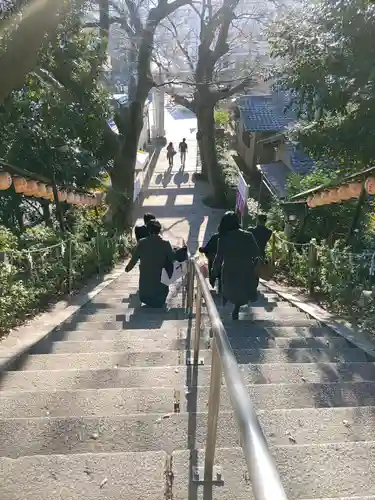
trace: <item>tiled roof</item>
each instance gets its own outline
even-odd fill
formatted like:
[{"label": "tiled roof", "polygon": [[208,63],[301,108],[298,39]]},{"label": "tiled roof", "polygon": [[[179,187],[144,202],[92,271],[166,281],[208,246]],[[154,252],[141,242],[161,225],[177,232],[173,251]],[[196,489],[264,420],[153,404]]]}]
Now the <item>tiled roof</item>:
[{"label": "tiled roof", "polygon": [[286,93],[274,93],[269,95],[255,96],[243,96],[239,98],[238,105],[246,130],[252,132],[276,132],[284,130],[289,124],[295,120],[294,114],[290,110],[286,111],[288,100]]},{"label": "tiled roof", "polygon": [[290,169],[281,161],[267,164],[262,164],[258,166],[266,181],[269,185],[277,197],[282,198],[286,196],[286,181],[288,177],[291,173]]},{"label": "tiled roof", "polygon": [[292,169],[295,173],[300,174],[308,174],[314,169],[315,165],[314,161],[303,151],[295,147],[294,147],[292,152],[291,159]]}]

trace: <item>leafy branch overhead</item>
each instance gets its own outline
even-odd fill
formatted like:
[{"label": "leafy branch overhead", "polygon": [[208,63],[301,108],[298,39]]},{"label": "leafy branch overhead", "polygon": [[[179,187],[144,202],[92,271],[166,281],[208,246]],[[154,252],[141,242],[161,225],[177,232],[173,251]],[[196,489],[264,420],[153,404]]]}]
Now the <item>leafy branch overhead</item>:
[{"label": "leafy branch overhead", "polygon": [[375,117],[375,74],[374,70],[375,52],[375,8],[373,4],[359,0],[348,0],[344,2],[331,2],[327,0],[305,3],[299,8],[290,9],[276,20],[269,32],[269,41],[273,54],[279,62],[275,72],[276,81],[279,87],[291,91],[294,105],[299,112],[300,118],[293,135],[298,139],[318,157],[325,155],[337,160],[348,161],[361,167],[372,163],[375,158],[374,147],[375,133],[373,125]]}]

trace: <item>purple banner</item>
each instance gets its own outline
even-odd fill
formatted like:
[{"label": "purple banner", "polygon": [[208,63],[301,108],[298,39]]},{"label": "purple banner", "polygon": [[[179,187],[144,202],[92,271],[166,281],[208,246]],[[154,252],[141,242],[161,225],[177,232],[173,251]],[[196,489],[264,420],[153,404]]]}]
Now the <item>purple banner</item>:
[{"label": "purple banner", "polygon": [[244,200],[240,192],[237,189],[236,196],[236,210],[238,210],[243,217],[243,213],[244,215],[246,204],[246,200]]}]

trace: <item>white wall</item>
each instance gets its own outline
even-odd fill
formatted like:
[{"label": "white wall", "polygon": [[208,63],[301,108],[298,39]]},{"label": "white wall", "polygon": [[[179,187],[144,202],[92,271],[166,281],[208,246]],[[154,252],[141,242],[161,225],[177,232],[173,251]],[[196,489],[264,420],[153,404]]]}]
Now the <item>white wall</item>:
[{"label": "white wall", "polygon": [[276,155],[276,161],[280,161],[282,162],[291,169],[292,168],[291,159],[291,149],[283,142],[277,146]]},{"label": "white wall", "polygon": [[151,131],[151,135],[152,139],[165,137],[164,118],[164,113],[165,93],[163,88],[154,88],[152,91],[152,102],[150,106],[150,111]]}]

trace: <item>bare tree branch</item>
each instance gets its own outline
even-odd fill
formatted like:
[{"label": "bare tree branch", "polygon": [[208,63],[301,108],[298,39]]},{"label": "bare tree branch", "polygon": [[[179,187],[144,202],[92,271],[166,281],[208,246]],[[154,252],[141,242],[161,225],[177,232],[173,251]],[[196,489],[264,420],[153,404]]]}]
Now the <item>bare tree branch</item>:
[{"label": "bare tree branch", "polygon": [[175,103],[185,107],[190,110],[194,112],[195,112],[195,104],[193,100],[190,100],[185,97],[180,95],[180,94],[176,93],[172,90],[167,91],[170,96],[171,96]]},{"label": "bare tree branch", "polygon": [[129,14],[130,18],[130,25],[134,27],[135,33],[136,35],[140,35],[142,33],[143,27],[137,7],[135,2],[131,0],[124,0],[128,9]]},{"label": "bare tree branch", "polygon": [[223,91],[218,91],[213,93],[213,96],[216,102],[218,102],[223,99],[226,99],[241,92],[246,88],[253,83],[255,84],[256,82],[255,78],[253,76],[249,76],[237,85],[233,86],[233,87]]},{"label": "bare tree branch", "polygon": [[168,20],[171,26],[172,26],[172,30],[167,26],[164,27],[173,35],[177,45],[185,57],[188,64],[191,70],[194,71],[194,65],[187,50],[179,40],[178,37],[178,33],[176,25],[174,23],[170,17],[171,16],[168,16]]}]

